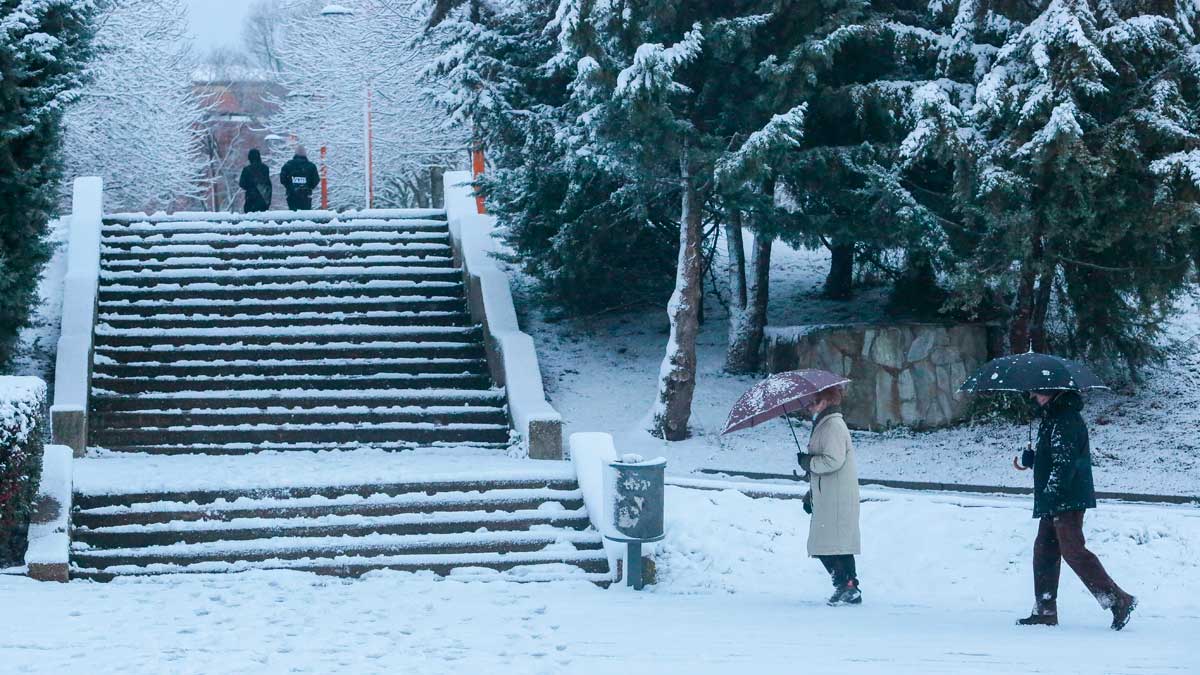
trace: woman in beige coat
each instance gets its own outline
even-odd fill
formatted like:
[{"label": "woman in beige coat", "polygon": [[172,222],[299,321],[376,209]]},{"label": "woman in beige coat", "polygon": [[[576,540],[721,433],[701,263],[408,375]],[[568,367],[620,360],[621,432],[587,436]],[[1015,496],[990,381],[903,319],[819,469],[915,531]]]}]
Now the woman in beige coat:
[{"label": "woman in beige coat", "polygon": [[843,394],[840,386],[820,392],[808,408],[813,417],[813,428],[806,454],[800,453],[800,464],[809,474],[810,490],[804,507],[812,513],[807,548],[809,555],[818,558],[832,577],[835,592],[828,602],[832,605],[861,604],[861,597],[854,556],[861,553],[859,521],[860,499],[855,455],[849,432],[840,410]]}]

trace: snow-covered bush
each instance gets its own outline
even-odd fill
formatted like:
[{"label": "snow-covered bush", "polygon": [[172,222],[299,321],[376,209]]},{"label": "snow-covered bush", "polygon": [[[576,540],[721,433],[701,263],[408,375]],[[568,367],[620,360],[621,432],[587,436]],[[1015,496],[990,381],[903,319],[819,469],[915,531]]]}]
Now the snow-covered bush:
[{"label": "snow-covered bush", "polygon": [[49,220],[53,217],[62,173],[61,140],[63,111],[75,97],[82,82],[82,71],[90,54],[90,40],[93,3],[74,0],[5,0],[0,3],[0,362],[6,361],[17,331],[28,322],[30,311],[35,302],[39,275],[51,252],[44,241]]},{"label": "snow-covered bush", "polygon": [[19,560],[23,553],[30,515],[40,478],[46,403],[46,385],[41,379],[30,377],[0,377],[0,564]]}]

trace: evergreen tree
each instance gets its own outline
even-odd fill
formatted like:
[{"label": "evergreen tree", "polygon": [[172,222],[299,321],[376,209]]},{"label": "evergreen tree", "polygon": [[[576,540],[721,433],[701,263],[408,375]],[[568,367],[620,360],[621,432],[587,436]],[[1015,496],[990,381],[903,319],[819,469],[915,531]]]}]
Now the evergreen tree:
[{"label": "evergreen tree", "polygon": [[930,106],[929,127],[943,130],[911,145],[914,155],[936,147],[956,151],[956,196],[964,227],[960,235],[962,257],[954,276],[960,302],[970,306],[993,296],[1009,306],[1009,343],[1013,351],[1053,349],[1051,331],[1057,324],[1057,345],[1099,360],[1119,359],[1134,369],[1153,356],[1158,327],[1186,282],[1197,222],[1195,168],[1200,90],[1197,86],[1196,17],[1187,2],[1044,0],[1032,6],[998,2],[962,2],[953,12],[955,42],[942,55],[947,68],[969,68],[978,78],[974,103],[968,107]]},{"label": "evergreen tree", "polygon": [[7,360],[15,334],[27,322],[41,268],[50,253],[44,239],[47,224],[54,211],[62,168],[60,146],[62,113],[82,85],[82,71],[90,55],[92,3],[69,0],[0,0],[0,357]]}]

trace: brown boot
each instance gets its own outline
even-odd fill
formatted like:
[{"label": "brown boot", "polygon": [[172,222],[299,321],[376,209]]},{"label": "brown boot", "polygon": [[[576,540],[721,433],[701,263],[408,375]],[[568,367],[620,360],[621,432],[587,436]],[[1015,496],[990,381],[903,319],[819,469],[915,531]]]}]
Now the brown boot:
[{"label": "brown boot", "polygon": [[1111,626],[1112,630],[1119,631],[1123,629],[1127,624],[1133,611],[1137,606],[1138,602],[1136,597],[1128,594],[1123,594],[1114,601],[1111,609],[1113,616],[1113,620]]}]

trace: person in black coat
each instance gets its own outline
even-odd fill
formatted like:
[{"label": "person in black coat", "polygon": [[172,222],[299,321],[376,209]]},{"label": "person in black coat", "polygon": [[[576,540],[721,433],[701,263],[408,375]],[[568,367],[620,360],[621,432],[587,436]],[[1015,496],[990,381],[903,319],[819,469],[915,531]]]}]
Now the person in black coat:
[{"label": "person in black coat", "polygon": [[1057,625],[1057,598],[1061,563],[1064,559],[1101,605],[1113,613],[1112,629],[1120,630],[1124,627],[1137,603],[1136,598],[1122,590],[1110,577],[1097,557],[1086,547],[1082,527],[1085,511],[1096,506],[1088,431],[1081,414],[1083,402],[1079,392],[1050,390],[1031,392],[1041,418],[1036,450],[1027,450],[1022,457],[1022,465],[1034,468],[1034,517],[1040,519],[1033,555],[1035,607],[1031,616],[1017,621],[1021,625]]},{"label": "person in black coat", "polygon": [[312,206],[312,195],[319,185],[320,177],[316,165],[309,161],[304,147],[300,146],[296,150],[295,156],[282,167],[280,174],[280,181],[286,191],[288,208],[294,210],[310,210]]},{"label": "person in black coat", "polygon": [[248,154],[249,164],[242,170],[239,181],[239,187],[245,191],[244,209],[245,213],[268,211],[272,197],[272,187],[269,167],[262,162],[260,150],[256,149],[251,149]]}]

